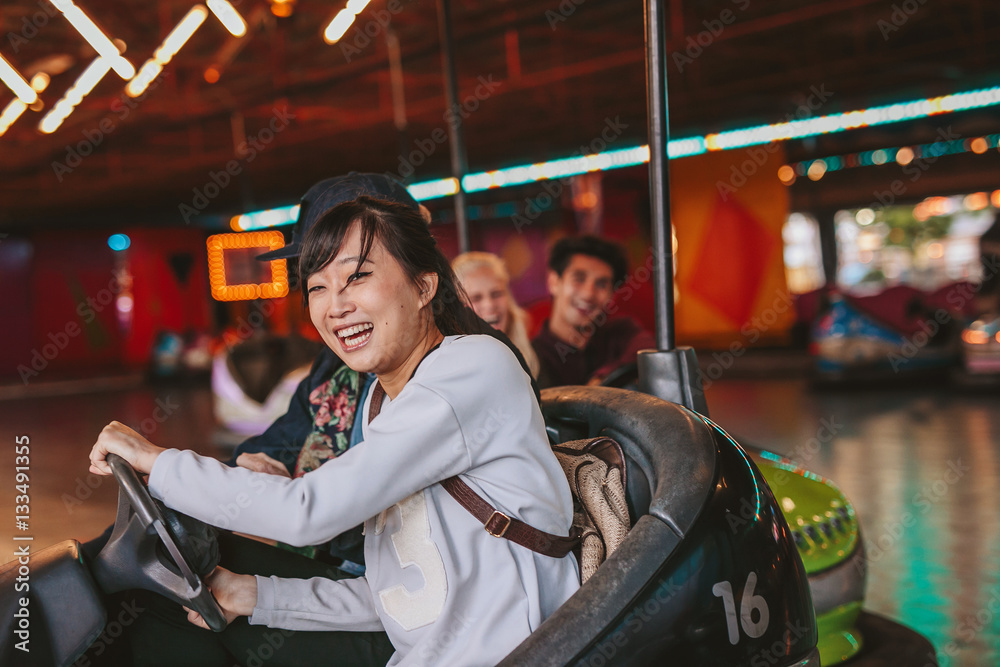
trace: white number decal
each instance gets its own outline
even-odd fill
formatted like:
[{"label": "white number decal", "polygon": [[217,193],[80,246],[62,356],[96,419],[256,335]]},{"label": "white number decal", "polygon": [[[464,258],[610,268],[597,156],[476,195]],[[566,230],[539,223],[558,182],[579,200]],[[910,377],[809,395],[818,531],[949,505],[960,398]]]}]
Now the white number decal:
[{"label": "white number decal", "polygon": [[438,548],[430,538],[430,525],[424,492],[419,491],[397,505],[400,516],[400,528],[390,536],[400,568],[415,566],[424,578],[424,587],[412,593],[401,584],[379,591],[379,597],[386,614],[399,624],[405,631],[411,631],[434,622],[440,615],[444,607],[447,595],[447,579],[443,561]]},{"label": "white number decal", "polygon": [[[745,633],[752,638],[759,638],[766,632],[769,622],[769,609],[765,600],[762,596],[754,594],[754,589],[757,582],[757,576],[755,572],[750,572],[744,588],[741,604],[741,625]],[[754,622],[751,615],[755,609],[758,613],[758,620]]]},{"label": "white number decal", "polygon": [[[718,582],[713,586],[712,591],[714,595],[723,599],[727,620],[728,637],[731,644],[736,645],[739,639],[739,626],[751,638],[759,638],[766,632],[769,622],[769,609],[765,600],[762,596],[754,594],[754,589],[757,582],[757,576],[755,572],[751,572],[748,576],[743,592],[740,608],[739,624],[737,620],[735,604],[731,583],[727,581]],[[758,621],[753,621],[752,614],[756,609],[758,616]]]},{"label": "white number decal", "polygon": [[726,581],[722,581],[715,584],[712,589],[714,595],[723,599],[727,620],[728,635],[730,643],[733,645],[737,644],[739,637],[739,632],[736,617],[735,603],[730,582]]}]

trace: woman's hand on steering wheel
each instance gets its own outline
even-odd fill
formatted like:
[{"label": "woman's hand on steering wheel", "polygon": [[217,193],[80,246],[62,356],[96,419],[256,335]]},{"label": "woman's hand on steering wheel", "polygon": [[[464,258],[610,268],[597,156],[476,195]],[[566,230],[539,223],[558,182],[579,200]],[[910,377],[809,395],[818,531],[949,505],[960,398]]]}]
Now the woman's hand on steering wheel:
[{"label": "woman's hand on steering wheel", "polygon": [[[257,601],[257,584],[255,576],[237,574],[219,566],[209,575],[204,580],[221,608],[228,624],[239,616],[251,616]],[[199,613],[191,609],[184,607],[187,612],[187,618],[189,622],[205,629],[210,629]]]},{"label": "woman's hand on steering wheel", "polygon": [[90,472],[101,475],[111,475],[112,471],[106,460],[107,454],[112,453],[117,454],[127,461],[137,473],[149,474],[158,455],[165,450],[153,444],[137,432],[117,421],[113,421],[102,430],[90,454]]},{"label": "woman's hand on steering wheel", "polygon": [[279,461],[262,452],[256,453],[241,453],[236,460],[236,465],[253,471],[281,476],[290,478],[291,476],[285,466]]}]

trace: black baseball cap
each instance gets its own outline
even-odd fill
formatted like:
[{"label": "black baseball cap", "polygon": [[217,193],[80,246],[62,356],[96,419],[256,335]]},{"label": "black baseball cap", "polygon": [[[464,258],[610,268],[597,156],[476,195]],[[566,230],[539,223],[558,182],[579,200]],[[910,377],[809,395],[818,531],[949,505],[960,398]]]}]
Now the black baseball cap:
[{"label": "black baseball cap", "polygon": [[325,214],[338,205],[364,195],[375,197],[408,206],[416,211],[420,210],[419,204],[400,182],[389,176],[381,174],[351,172],[346,175],[325,179],[313,185],[301,199],[299,213],[290,243],[282,248],[258,255],[257,259],[263,261],[296,258],[301,254],[301,244],[309,229]]}]

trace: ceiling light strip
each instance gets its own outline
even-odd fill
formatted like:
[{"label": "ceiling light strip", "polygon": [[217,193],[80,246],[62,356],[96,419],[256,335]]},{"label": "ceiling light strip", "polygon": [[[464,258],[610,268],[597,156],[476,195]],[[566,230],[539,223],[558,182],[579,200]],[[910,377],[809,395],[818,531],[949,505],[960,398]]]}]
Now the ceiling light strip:
[{"label": "ceiling light strip", "polygon": [[369,4],[370,0],[349,0],[345,8],[336,14],[324,31],[323,36],[325,42],[331,45],[339,41],[354,22],[358,14]]},{"label": "ceiling light strip", "polygon": [[261,229],[294,223],[298,218],[300,207],[299,205],[274,208],[235,216],[230,221],[231,228],[237,232]]},{"label": "ceiling light strip", "polygon": [[122,56],[118,49],[108,36],[78,7],[70,0],[49,0],[58,9],[80,34],[95,50],[99,55],[110,63],[112,69],[122,78],[129,81],[135,74],[134,66]]},{"label": "ceiling light strip", "polygon": [[[18,118],[29,108],[20,99],[16,98],[7,105],[0,114],[0,136],[4,135]],[[30,83],[31,88],[37,93],[43,92],[50,81],[50,76],[44,72],[38,72],[32,79]]]},{"label": "ceiling light strip", "polygon": [[3,136],[18,118],[23,114],[27,107],[21,99],[15,98],[0,112],[0,136]]},{"label": "ceiling light strip", "polygon": [[207,6],[216,17],[233,36],[238,38],[244,36],[247,30],[247,26],[244,19],[228,0],[207,0]]},{"label": "ceiling light strip", "polygon": [[193,7],[167,36],[151,58],[144,63],[138,72],[126,86],[126,93],[131,97],[137,97],[141,95],[202,24],[208,16],[208,10],[204,5],[198,4]]},{"label": "ceiling light strip", "polygon": [[56,130],[82,101],[85,96],[90,93],[102,78],[112,69],[111,65],[106,59],[99,57],[88,66],[64,95],[40,121],[38,126],[38,130],[49,135]]},{"label": "ceiling light strip", "polygon": [[917,119],[939,114],[992,106],[1000,104],[1000,86],[984,89],[930,98],[782,123],[756,126],[707,135],[703,138],[709,151],[739,148],[844,131],[859,128]]},{"label": "ceiling light strip", "polygon": [[[672,159],[714,151],[726,150],[844,131],[861,127],[899,122],[940,114],[1000,105],[1000,86],[960,93],[790,122],[756,126],[703,136],[673,140],[668,143],[668,157]],[[631,148],[502,169],[470,174],[463,179],[464,191],[471,192],[581,174],[590,171],[620,168],[648,162],[648,145]],[[452,195],[452,178],[412,184],[408,189],[418,201]]]},{"label": "ceiling light strip", "polygon": [[34,104],[38,100],[38,96],[28,83],[7,60],[0,54],[0,79],[18,98],[22,102],[26,105]]}]

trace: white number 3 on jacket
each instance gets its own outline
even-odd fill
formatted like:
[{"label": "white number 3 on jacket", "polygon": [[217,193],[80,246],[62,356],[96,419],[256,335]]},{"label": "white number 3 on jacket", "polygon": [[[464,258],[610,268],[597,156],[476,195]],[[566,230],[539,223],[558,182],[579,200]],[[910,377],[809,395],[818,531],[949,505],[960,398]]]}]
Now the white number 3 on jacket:
[{"label": "white number 3 on jacket", "polygon": [[447,595],[447,579],[443,561],[437,546],[430,538],[430,526],[424,491],[419,491],[396,505],[400,513],[400,529],[390,536],[401,568],[415,566],[420,572],[424,580],[424,587],[412,592],[401,584],[380,591],[379,595],[384,611],[406,631],[411,631],[434,622],[440,615],[444,607]]}]

